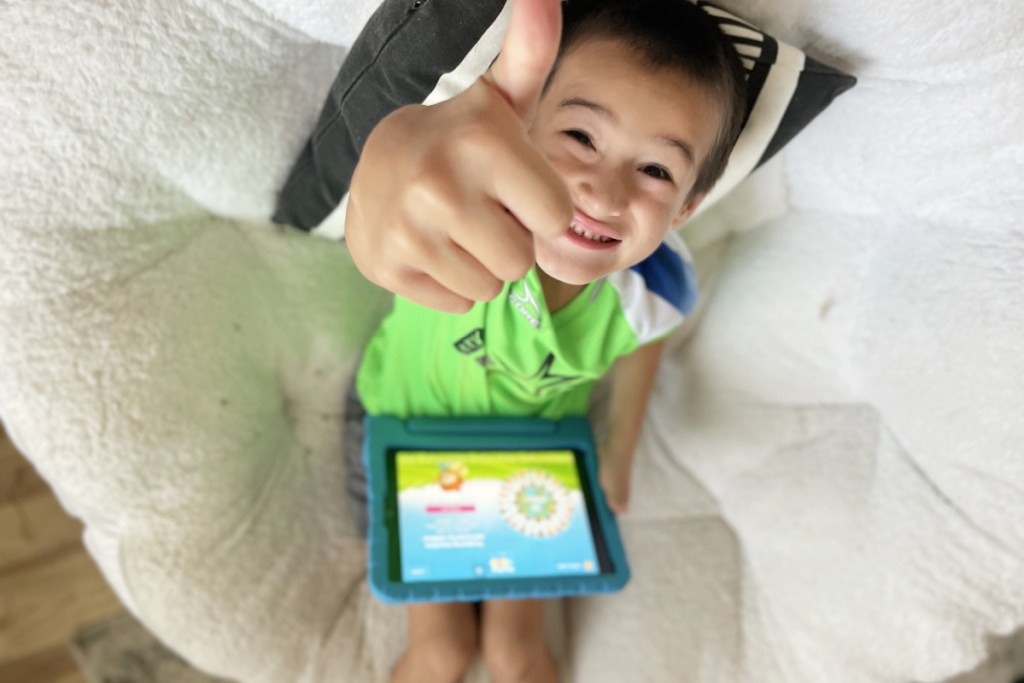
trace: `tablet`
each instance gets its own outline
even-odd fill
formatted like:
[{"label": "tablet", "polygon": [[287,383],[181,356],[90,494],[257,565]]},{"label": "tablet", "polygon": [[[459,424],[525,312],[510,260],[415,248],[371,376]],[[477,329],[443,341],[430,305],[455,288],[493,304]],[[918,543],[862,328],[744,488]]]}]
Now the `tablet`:
[{"label": "tablet", "polygon": [[589,424],[584,417],[552,421],[527,418],[447,418],[402,420],[377,416],[367,418],[363,458],[367,467],[369,502],[369,574],[371,589],[383,602],[455,601],[566,596],[620,590],[629,579],[629,570],[617,526],[598,484],[595,447]]}]

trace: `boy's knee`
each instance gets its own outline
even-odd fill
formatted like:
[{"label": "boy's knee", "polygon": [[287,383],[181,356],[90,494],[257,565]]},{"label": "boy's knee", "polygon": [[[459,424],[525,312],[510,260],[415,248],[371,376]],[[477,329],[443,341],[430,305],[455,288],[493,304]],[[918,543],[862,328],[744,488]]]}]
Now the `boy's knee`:
[{"label": "boy's knee", "polygon": [[461,678],[469,668],[476,656],[478,647],[475,638],[456,634],[435,634],[432,638],[410,644],[408,655],[426,670],[432,672],[431,680],[455,680]]},{"label": "boy's knee", "polygon": [[552,660],[544,642],[539,638],[527,641],[499,639],[495,638],[485,639],[482,655],[485,667],[495,681],[507,681],[528,680],[529,672],[548,669]]}]

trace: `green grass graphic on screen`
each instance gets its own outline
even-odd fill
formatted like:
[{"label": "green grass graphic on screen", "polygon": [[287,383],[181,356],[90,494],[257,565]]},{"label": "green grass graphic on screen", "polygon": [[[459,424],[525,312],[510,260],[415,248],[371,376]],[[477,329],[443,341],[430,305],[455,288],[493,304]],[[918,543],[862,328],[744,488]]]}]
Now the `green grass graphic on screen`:
[{"label": "green grass graphic on screen", "polygon": [[473,451],[450,452],[438,451],[399,451],[398,482],[398,491],[434,484],[449,485],[455,488],[463,481],[475,479],[492,479],[503,480],[525,470],[540,470],[552,476],[569,490],[581,490],[574,455],[569,449],[539,453],[531,451],[517,451],[499,452]]}]

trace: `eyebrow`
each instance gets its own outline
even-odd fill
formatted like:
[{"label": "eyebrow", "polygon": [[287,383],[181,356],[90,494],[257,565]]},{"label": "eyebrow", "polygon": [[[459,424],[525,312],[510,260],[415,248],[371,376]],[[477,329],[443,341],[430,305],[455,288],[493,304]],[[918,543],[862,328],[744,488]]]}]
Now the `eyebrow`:
[{"label": "eyebrow", "polygon": [[[567,107],[579,107],[592,111],[600,117],[613,122],[617,120],[613,112],[598,103],[578,97],[574,97],[563,100],[559,105],[560,108]],[[688,164],[692,167],[696,166],[694,153],[692,147],[686,141],[668,136],[657,136],[657,139],[667,145],[678,149],[685,158]]]}]

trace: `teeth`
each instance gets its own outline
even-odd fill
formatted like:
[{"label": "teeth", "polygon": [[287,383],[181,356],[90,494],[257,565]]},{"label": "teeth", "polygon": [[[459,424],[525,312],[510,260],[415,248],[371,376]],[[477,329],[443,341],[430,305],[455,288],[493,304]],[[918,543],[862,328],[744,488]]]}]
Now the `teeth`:
[{"label": "teeth", "polygon": [[581,228],[574,224],[569,227],[574,233],[587,239],[604,243],[613,241],[612,239],[604,236],[599,236],[594,233]]}]

